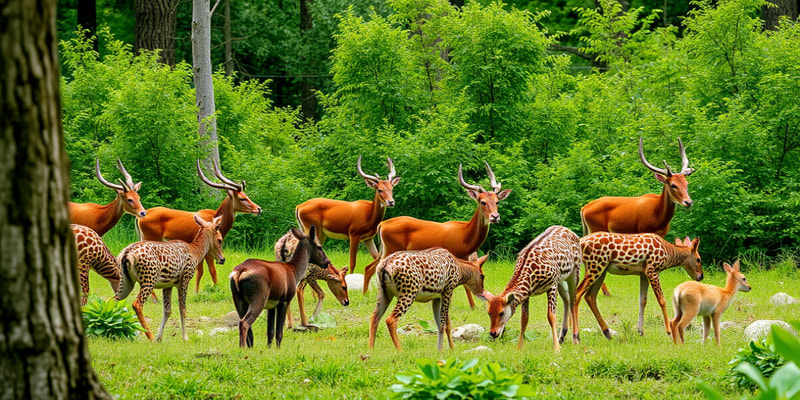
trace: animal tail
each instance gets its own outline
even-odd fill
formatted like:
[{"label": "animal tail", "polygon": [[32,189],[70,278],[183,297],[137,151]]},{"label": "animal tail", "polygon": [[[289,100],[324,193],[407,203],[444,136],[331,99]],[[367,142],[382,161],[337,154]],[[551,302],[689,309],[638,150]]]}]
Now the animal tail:
[{"label": "animal tail", "polygon": [[239,286],[239,281],[241,273],[241,271],[235,269],[230,273],[229,278],[231,282],[231,287],[232,293],[234,290],[238,293],[240,291]]},{"label": "animal tail", "polygon": [[299,213],[299,207],[296,207],[295,210],[295,215],[298,226],[305,234],[306,230],[301,220]]},{"label": "animal tail", "polygon": [[130,275],[130,269],[134,267],[135,259],[130,253],[128,248],[124,248],[118,257],[117,262],[120,268],[121,278],[119,287],[115,296],[118,300],[122,300],[128,297],[134,286],[134,282]]},{"label": "animal tail", "polygon": [[588,235],[588,228],[584,215],[584,208],[581,208],[580,213],[581,218],[582,230],[583,236],[584,236]]}]

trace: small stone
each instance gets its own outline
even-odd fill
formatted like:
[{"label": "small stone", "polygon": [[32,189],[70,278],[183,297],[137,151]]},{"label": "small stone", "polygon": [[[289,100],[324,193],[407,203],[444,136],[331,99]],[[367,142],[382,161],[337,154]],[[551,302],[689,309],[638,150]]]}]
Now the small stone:
[{"label": "small stone", "polygon": [[305,378],[302,383],[304,384],[308,384],[312,382],[309,378]]},{"label": "small stone", "polygon": [[226,325],[230,327],[238,327],[240,320],[238,313],[235,311],[231,311],[223,316],[222,318],[222,322]]},{"label": "small stone", "polygon": [[[345,276],[345,280],[347,283],[348,290],[351,291],[362,290],[364,282],[364,274],[353,273],[355,274],[350,274]],[[376,289],[376,282],[374,276],[370,281],[368,289]]]},{"label": "small stone", "polygon": [[451,337],[455,340],[471,341],[480,339],[481,335],[484,333],[485,329],[481,326],[477,324],[467,324],[462,326],[461,326],[454,329],[451,335]]},{"label": "small stone", "polygon": [[770,300],[771,304],[775,306],[782,306],[792,304],[796,304],[800,303],[800,300],[794,298],[788,294],[783,292],[779,292],[772,296]]},{"label": "small stone", "polygon": [[778,325],[793,333],[795,333],[789,324],[780,320],[757,320],[746,327],[744,333],[748,340],[752,341],[756,341],[767,336],[771,330],[771,325]]},{"label": "small stone", "polygon": [[720,330],[725,330],[729,329],[736,328],[737,324],[735,322],[731,321],[722,321],[720,324]]},{"label": "small stone", "polygon": [[219,334],[225,333],[231,330],[227,327],[216,327],[218,328],[214,328],[209,332],[209,336],[215,336]]},{"label": "small stone", "polygon": [[469,353],[486,352],[492,353],[493,351],[492,349],[486,346],[482,345],[473,348],[465,351],[465,353]]},{"label": "small stone", "polygon": [[206,316],[200,316],[199,319],[199,321],[203,322],[207,322],[211,321],[211,318]]},{"label": "small stone", "polygon": [[618,336],[619,334],[618,332],[610,328],[609,329],[609,334],[613,337]]},{"label": "small stone", "polygon": [[205,335],[205,333],[201,330],[197,330],[196,333],[196,335],[201,337]]},{"label": "small stone", "polygon": [[586,332],[590,333],[598,331],[595,329],[597,328],[585,328],[581,329],[582,332]]}]

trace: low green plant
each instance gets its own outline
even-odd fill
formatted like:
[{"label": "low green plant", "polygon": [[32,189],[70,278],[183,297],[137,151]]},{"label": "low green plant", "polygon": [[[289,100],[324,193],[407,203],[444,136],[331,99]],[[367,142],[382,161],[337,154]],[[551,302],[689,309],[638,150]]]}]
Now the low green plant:
[{"label": "low green plant", "polygon": [[735,355],[734,359],[730,361],[731,368],[729,375],[732,385],[736,388],[745,388],[754,391],[758,388],[757,384],[749,379],[747,375],[738,369],[739,365],[746,363],[750,364],[758,370],[764,378],[768,378],[774,375],[777,370],[785,364],[785,360],[778,354],[777,354],[770,338],[764,338],[759,342],[751,341],[747,347],[740,348]]},{"label": "low green plant", "polygon": [[126,303],[113,300],[106,301],[100,298],[96,298],[83,307],[83,317],[86,328],[86,334],[90,337],[102,337],[114,339],[133,339],[138,333],[145,331],[139,322],[135,313],[127,308]]},{"label": "low green plant", "polygon": [[432,359],[417,359],[417,371],[407,371],[396,376],[401,383],[390,386],[391,399],[513,399],[532,397],[536,394],[530,385],[522,383],[523,377],[507,370],[497,363],[488,363],[478,366],[479,359],[472,359],[462,362],[457,359],[453,358],[446,361],[440,361]]}]

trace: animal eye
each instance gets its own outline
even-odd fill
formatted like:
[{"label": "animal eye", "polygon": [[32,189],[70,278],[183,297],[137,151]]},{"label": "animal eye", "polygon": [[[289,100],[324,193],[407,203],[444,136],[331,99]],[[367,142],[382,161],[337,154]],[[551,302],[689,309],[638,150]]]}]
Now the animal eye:
[{"label": "animal eye", "polygon": [[240,198],[240,201],[246,203],[248,202],[248,200],[243,198]]},{"label": "animal eye", "polygon": [[131,199],[127,199],[127,202],[131,204],[133,204],[133,200]]},{"label": "animal eye", "polygon": [[381,189],[376,190],[379,192],[377,193],[383,193],[383,190]]},{"label": "animal eye", "polygon": [[481,201],[480,203],[482,206],[486,206],[487,203],[485,201]]},{"label": "animal eye", "polygon": [[503,317],[504,316],[504,312],[501,311],[499,314],[500,317]]},{"label": "animal eye", "polygon": [[218,239],[218,243],[221,244],[222,244],[222,239]]},{"label": "animal eye", "polygon": [[671,186],[672,189],[677,189],[677,186],[673,184]]}]

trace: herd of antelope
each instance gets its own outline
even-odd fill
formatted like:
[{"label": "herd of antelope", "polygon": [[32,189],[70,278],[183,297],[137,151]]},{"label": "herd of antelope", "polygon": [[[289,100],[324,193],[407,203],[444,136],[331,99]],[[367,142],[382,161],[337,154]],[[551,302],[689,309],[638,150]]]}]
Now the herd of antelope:
[{"label": "herd of antelope", "polygon": [[[571,325],[573,343],[579,342],[578,307],[583,296],[605,335],[610,340],[611,334],[597,306],[598,291],[608,292],[603,282],[607,273],[640,276],[638,332],[643,335],[643,320],[648,286],[652,288],[662,312],[666,331],[676,344],[683,343],[686,325],[699,314],[704,318],[704,343],[712,320],[718,345],[720,317],[739,291],[751,290],[737,263],[723,266],[729,277],[725,288],[688,281],[673,290],[674,320],[669,320],[658,273],[666,269],[682,265],[692,280],[703,280],[702,263],[698,251],[699,239],[676,239],[674,244],[665,240],[676,205],[692,207],[686,178],[693,173],[682,142],[678,138],[682,167],[675,173],[664,160],[665,169],[655,167],[645,159],[641,138],[638,151],[641,161],[664,186],[660,195],[648,194],[638,197],[603,197],[590,202],[580,210],[583,238],[563,226],[553,225],[530,242],[518,255],[513,274],[503,291],[496,296],[485,289],[483,266],[488,256],[476,257],[488,234],[490,225],[499,221],[498,203],[510,195],[511,189],[503,190],[488,163],[484,162],[491,190],[465,181],[461,164],[456,172],[459,183],[478,205],[470,221],[434,222],[403,216],[383,220],[386,208],[395,206],[393,190],[400,181],[390,157],[386,179],[363,172],[359,155],[356,171],[375,192],[373,200],[344,201],[321,198],[310,199],[296,207],[297,228],[293,228],[275,244],[276,262],[249,258],[234,268],[229,278],[234,305],[239,317],[239,346],[253,347],[252,325],[265,308],[268,315],[267,341],[280,347],[285,322],[293,326],[288,304],[298,295],[301,325],[309,327],[304,305],[303,289],[310,284],[318,300],[312,318],[320,312],[324,294],[316,281],[322,279],[343,307],[349,304],[345,274],[355,272],[359,243],[364,243],[373,259],[365,268],[363,290],[366,294],[372,277],[376,276],[378,297],[370,323],[368,345],[373,348],[378,326],[393,297],[398,300],[386,322],[394,346],[400,351],[397,323],[413,302],[431,302],[438,333],[438,347],[441,352],[446,334],[449,347],[453,348],[449,310],[454,289],[464,285],[470,305],[474,309],[473,294],[488,303],[491,338],[499,337],[519,305],[522,311],[518,349],[523,346],[531,296],[547,293],[547,317],[555,350],[559,349]],[[140,182],[136,184],[118,159],[119,184],[108,182],[101,174],[99,161],[94,165],[98,181],[117,192],[117,198],[107,205],[68,203],[77,247],[83,305],[89,291],[88,272],[91,268],[110,282],[118,300],[128,297],[137,281],[141,289],[132,305],[150,340],[160,340],[171,311],[171,290],[177,287],[183,340],[188,339],[185,329],[185,302],[190,281],[197,274],[195,290],[199,290],[205,260],[214,284],[218,283],[215,263],[224,264],[223,239],[232,227],[236,213],[260,214],[262,209],[245,194],[245,182],[237,183],[224,176],[215,162],[212,169],[220,184],[207,178],[198,160],[196,173],[205,184],[227,194],[217,210],[181,211],[158,206],[145,211],[139,199]],[[129,245],[115,258],[100,238],[116,224],[125,212],[134,216],[141,241]],[[142,307],[155,288],[163,290],[163,317],[158,334],[154,337],[146,322]],[[349,266],[334,268],[323,249],[326,238],[350,240]],[[556,314],[557,294],[562,299],[564,311],[561,330],[557,333]],[[374,237],[380,237],[380,252],[375,244]],[[579,279],[583,263],[585,276]]]}]

